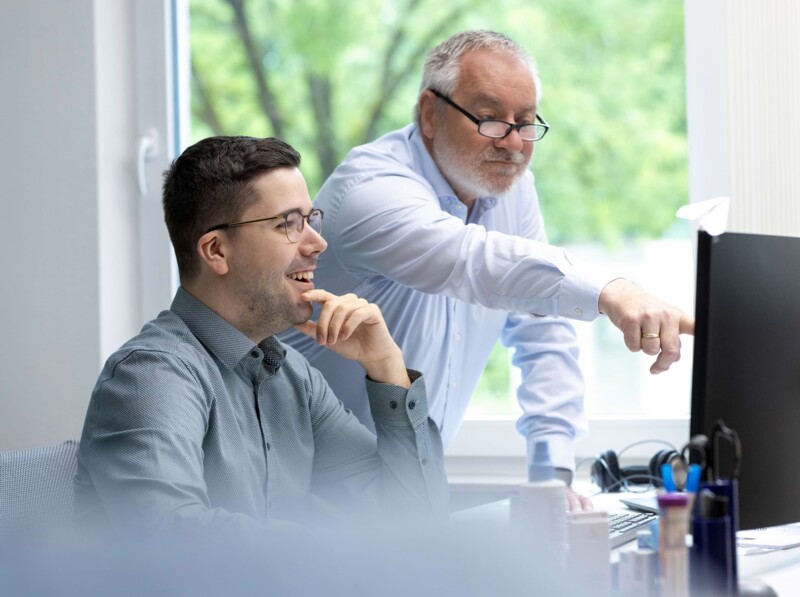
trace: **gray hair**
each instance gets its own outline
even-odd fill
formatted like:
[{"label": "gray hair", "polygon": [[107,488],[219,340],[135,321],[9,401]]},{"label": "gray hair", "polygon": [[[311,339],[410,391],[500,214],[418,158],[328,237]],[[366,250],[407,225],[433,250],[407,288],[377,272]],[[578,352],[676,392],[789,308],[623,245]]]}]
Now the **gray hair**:
[{"label": "gray hair", "polygon": [[[507,54],[518,59],[527,66],[533,79],[537,105],[541,97],[541,85],[537,68],[533,59],[519,44],[503,34],[488,30],[469,30],[453,35],[429,51],[424,64],[420,92],[431,88],[449,96],[453,93],[458,82],[461,58],[465,53],[480,49],[486,49]],[[414,118],[419,126],[419,104],[414,107]]]}]

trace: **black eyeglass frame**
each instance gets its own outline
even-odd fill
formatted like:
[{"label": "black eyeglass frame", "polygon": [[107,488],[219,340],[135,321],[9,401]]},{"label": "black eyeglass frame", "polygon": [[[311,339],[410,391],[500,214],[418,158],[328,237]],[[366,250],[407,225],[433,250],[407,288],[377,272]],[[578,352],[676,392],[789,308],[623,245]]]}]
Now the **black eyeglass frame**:
[{"label": "black eyeglass frame", "polygon": [[[307,222],[316,233],[321,235],[324,212],[318,208],[314,208],[307,214],[303,214],[299,207],[275,216],[244,221],[220,224],[211,227],[203,234],[214,231],[234,228],[248,224],[274,220],[284,217],[284,231],[290,243],[295,243],[299,241],[299,236],[295,241],[289,236],[288,217],[292,214],[296,213],[300,215],[301,219],[301,229],[298,231],[301,235]],[[313,224],[311,224],[309,218],[316,214],[319,214],[319,229],[315,228]]]},{"label": "black eyeglass frame", "polygon": [[[539,123],[527,123],[513,124],[505,121],[494,119],[480,119],[475,116],[457,104],[446,95],[429,87],[429,91],[465,116],[478,126],[478,133],[482,136],[493,139],[504,139],[514,130],[521,134],[521,128],[529,126],[533,126],[542,131],[541,135],[534,139],[521,139],[525,142],[533,142],[541,140],[549,130],[550,126],[537,112],[534,117]],[[503,136],[497,136],[489,135],[481,131],[481,126],[487,122],[495,122],[505,124],[508,128]]]}]

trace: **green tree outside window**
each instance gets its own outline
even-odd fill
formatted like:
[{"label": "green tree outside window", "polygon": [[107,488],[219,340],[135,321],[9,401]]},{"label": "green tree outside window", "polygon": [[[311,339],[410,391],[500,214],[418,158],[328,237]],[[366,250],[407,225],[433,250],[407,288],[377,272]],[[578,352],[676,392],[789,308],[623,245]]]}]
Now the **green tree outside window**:
[{"label": "green tree outside window", "polygon": [[[550,240],[555,244],[597,243],[611,254],[648,239],[688,236],[688,229],[674,224],[674,213],[688,195],[684,60],[683,3],[676,0],[459,0],[445,3],[421,0],[190,0],[190,33],[192,80],[192,142],[215,133],[283,137],[302,152],[304,173],[312,196],[350,148],[410,122],[426,50],[451,34],[469,28],[491,28],[508,34],[536,57],[544,88],[539,110],[553,128],[536,149],[532,165]],[[508,398],[511,382],[508,351],[499,345],[494,351],[477,394],[481,412],[505,412],[514,405]]]}]

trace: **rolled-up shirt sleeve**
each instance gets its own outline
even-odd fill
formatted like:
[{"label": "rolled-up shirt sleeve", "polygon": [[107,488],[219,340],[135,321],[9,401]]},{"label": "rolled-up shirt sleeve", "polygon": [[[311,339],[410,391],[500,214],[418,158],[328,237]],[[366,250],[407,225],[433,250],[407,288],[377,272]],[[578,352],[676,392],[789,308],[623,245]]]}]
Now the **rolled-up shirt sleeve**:
[{"label": "rolled-up shirt sleeve", "polygon": [[552,462],[556,467],[575,470],[574,441],[586,434],[587,428],[583,405],[584,384],[578,361],[578,345],[574,330],[569,322],[563,319],[543,318],[511,314],[502,333],[502,344],[514,348],[512,363],[521,371],[521,383],[517,390],[517,397],[523,413],[517,422],[517,430],[527,439],[529,460],[532,460],[534,442],[543,440],[548,442]]}]

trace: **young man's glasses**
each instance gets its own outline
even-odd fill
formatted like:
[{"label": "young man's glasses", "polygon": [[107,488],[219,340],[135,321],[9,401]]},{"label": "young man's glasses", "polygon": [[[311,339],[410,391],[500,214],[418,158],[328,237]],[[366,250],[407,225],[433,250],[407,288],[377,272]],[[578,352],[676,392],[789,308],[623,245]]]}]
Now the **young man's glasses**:
[{"label": "young man's glasses", "polygon": [[512,124],[504,121],[489,119],[479,119],[454,102],[447,96],[433,89],[428,89],[436,96],[461,113],[478,126],[478,133],[483,136],[494,139],[502,139],[509,135],[513,130],[517,131],[522,141],[531,142],[542,139],[550,127],[538,113],[534,116],[538,122],[534,123],[530,123]]},{"label": "young man's glasses", "polygon": [[277,216],[238,222],[215,225],[207,230],[206,233],[212,231],[232,228],[252,223],[274,220],[284,218],[282,225],[288,239],[291,243],[295,243],[299,240],[304,228],[306,220],[309,225],[316,233],[321,235],[323,216],[323,211],[319,209],[312,209],[309,213],[304,215],[300,209],[293,209]]}]

